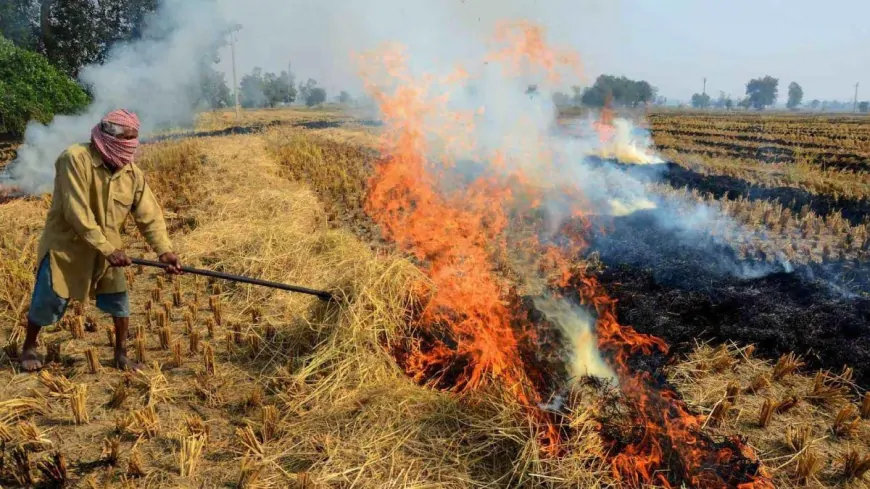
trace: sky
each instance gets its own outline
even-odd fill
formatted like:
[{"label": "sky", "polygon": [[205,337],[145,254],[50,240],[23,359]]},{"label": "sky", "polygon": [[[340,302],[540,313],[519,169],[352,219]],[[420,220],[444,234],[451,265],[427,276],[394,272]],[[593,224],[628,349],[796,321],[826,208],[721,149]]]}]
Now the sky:
[{"label": "sky", "polygon": [[[290,63],[298,79],[315,78],[333,94],[345,88],[355,94],[362,90],[350,53],[375,47],[381,41],[396,41],[408,46],[410,55],[424,65],[474,59],[490,35],[496,20],[522,18],[543,24],[552,43],[575,50],[584,62],[584,78],[567,84],[587,85],[603,73],[648,80],[668,99],[687,100],[702,89],[704,76],[708,79],[707,92],[715,97],[721,91],[736,97],[742,96],[749,78],[770,75],[780,79],[780,102],[784,102],[788,84],[794,80],[803,86],[806,100],[819,99],[851,100],[856,82],[862,82],[870,92],[870,0],[828,0],[822,4],[815,0],[569,0],[217,0],[224,15],[244,26],[237,34],[237,65],[240,76],[258,66],[267,71],[281,71]],[[224,48],[220,65],[231,84],[230,49]]]}]

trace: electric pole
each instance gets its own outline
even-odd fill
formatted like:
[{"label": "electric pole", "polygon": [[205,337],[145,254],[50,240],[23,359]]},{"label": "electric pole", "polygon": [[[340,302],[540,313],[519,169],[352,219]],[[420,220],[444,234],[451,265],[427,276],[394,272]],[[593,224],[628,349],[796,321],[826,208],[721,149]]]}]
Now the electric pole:
[{"label": "electric pole", "polygon": [[702,96],[705,96],[706,94],[706,89],[707,79],[705,76],[703,79],[703,87]]},{"label": "electric pole", "polygon": [[235,31],[230,32],[231,42],[232,60],[233,82],[233,86],[236,116],[237,122],[240,118],[239,95],[239,88],[237,80],[236,60],[235,49]]},{"label": "electric pole", "polygon": [[853,113],[857,112],[858,98],[859,82],[856,82],[855,87],[855,93],[853,103]]}]

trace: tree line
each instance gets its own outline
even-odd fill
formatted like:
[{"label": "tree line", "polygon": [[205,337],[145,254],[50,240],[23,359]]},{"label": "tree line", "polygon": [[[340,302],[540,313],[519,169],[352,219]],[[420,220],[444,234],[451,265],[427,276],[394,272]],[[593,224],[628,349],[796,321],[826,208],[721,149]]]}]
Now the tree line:
[{"label": "tree line", "polygon": [[[746,109],[762,110],[775,104],[779,97],[779,79],[769,76],[753,78],[746,84],[745,97],[735,102],[730,96],[721,91],[717,100],[713,100],[709,94],[703,93],[694,93],[691,99],[691,107],[704,109],[711,108],[726,109],[730,110],[735,107]],[[786,109],[795,110],[804,105],[804,89],[796,82],[791,82],[788,86]],[[851,110],[854,104],[841,102],[823,101],[814,99],[805,106],[813,110]],[[870,108],[870,102],[860,102],[857,107],[860,113],[867,113]]]},{"label": "tree line", "polygon": [[554,102],[558,107],[573,106],[603,107],[609,105],[628,107],[635,107],[655,102],[658,90],[647,81],[631,80],[624,76],[600,75],[592,86],[584,88],[577,86],[572,87],[572,94],[567,94],[563,92],[556,92],[553,96]]}]

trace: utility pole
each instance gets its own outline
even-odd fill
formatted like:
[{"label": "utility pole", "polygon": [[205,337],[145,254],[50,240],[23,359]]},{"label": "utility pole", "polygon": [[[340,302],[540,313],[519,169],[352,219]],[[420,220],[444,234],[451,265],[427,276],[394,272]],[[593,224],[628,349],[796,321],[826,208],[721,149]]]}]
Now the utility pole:
[{"label": "utility pole", "polygon": [[706,96],[706,89],[707,79],[705,76],[703,79],[703,88],[702,95]]},{"label": "utility pole", "polygon": [[853,113],[857,112],[858,98],[859,82],[856,82],[855,87],[855,93],[853,103]]},{"label": "utility pole", "polygon": [[236,60],[235,49],[235,30],[230,32],[231,42],[232,60],[233,82],[233,87],[235,103],[235,108],[237,122],[240,118],[239,93],[239,88],[237,80]]}]

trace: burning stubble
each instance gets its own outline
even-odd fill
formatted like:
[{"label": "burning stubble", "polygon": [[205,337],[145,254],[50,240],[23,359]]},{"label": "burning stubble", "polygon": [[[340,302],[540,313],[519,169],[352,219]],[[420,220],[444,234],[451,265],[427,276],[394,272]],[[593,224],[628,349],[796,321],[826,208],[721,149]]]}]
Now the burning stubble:
[{"label": "burning stubble", "polygon": [[[699,485],[702,479],[712,487],[749,483],[756,487],[767,487],[762,473],[722,462],[752,451],[741,445],[722,445],[699,435],[703,418],[692,414],[671,390],[632,370],[628,363],[632,356],[667,353],[667,346],[661,339],[640,334],[617,321],[615,302],[577,260],[587,246],[589,214],[608,210],[610,198],[633,201],[630,178],[611,185],[582,164],[582,154],[573,153],[570,144],[550,136],[544,129],[554,113],[546,97],[528,96],[529,77],[516,75],[532,73],[548,82],[558,79],[558,70],[573,71],[575,59],[545,45],[541,30],[526,22],[505,25],[498,38],[517,44],[499,49],[483,73],[472,74],[460,67],[444,78],[413,76],[403,51],[394,47],[361,58],[362,74],[383,115],[382,160],[370,182],[365,210],[398,248],[416,257],[431,281],[418,287],[425,304],[416,320],[416,337],[394,350],[397,361],[415,381],[454,391],[474,390],[492,382],[500,384],[530,414],[546,453],[557,453],[561,435],[550,417],[536,408],[547,394],[548,373],[529,361],[528,345],[537,345],[539,330],[524,317],[518,290],[530,284],[568,293],[596,315],[597,341],[583,315],[564,305],[542,302],[568,338],[572,374],[596,373],[612,378],[618,375],[623,396],[641,436],[613,456],[614,474],[626,483],[638,485],[654,483]],[[457,81],[480,88],[481,99],[451,92],[447,87]],[[607,351],[609,368],[600,361],[595,345]],[[704,468],[721,465],[715,476]],[[660,476],[671,468],[678,468],[678,473]],[[518,264],[511,255],[522,256]]]}]

